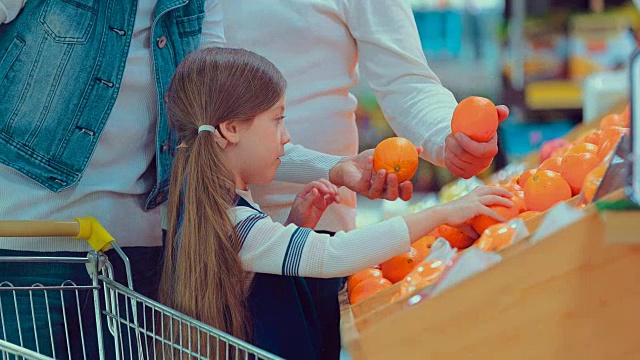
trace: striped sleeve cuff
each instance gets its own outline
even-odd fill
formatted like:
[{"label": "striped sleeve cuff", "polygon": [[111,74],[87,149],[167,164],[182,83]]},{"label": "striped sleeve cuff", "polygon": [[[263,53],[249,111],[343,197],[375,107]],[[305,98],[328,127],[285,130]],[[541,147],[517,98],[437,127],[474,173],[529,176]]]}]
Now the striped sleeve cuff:
[{"label": "striped sleeve cuff", "polygon": [[236,223],[235,229],[238,240],[240,243],[240,248],[242,248],[251,230],[258,221],[267,218],[267,215],[263,213],[259,213],[248,216],[244,219],[237,224]]},{"label": "striped sleeve cuff", "polygon": [[303,258],[303,265],[299,272],[299,276],[329,277],[347,276],[368,267],[374,266],[396,255],[409,251],[410,247],[410,240],[407,225],[402,217],[396,217],[379,223],[347,232],[339,232],[331,238],[323,234],[312,235],[326,238],[324,239],[315,239],[306,246]]},{"label": "striped sleeve cuff", "polygon": [[299,276],[299,272],[303,251],[312,230],[307,228],[297,228],[291,236],[284,258],[282,266],[282,274],[288,276]]}]

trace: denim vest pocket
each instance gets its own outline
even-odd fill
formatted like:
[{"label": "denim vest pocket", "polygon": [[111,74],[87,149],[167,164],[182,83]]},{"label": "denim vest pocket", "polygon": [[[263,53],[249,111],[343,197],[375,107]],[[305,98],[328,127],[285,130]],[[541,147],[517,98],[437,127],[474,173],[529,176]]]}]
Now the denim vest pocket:
[{"label": "denim vest pocket", "polygon": [[176,18],[176,23],[179,37],[181,40],[186,52],[190,52],[199,48],[201,32],[205,14],[201,13],[195,15]]},{"label": "denim vest pocket", "polygon": [[86,42],[93,28],[97,15],[96,0],[48,0],[39,16],[39,21],[49,35],[55,42],[73,44],[82,44]]},{"label": "denim vest pocket", "polygon": [[25,44],[23,40],[18,37],[15,37],[4,54],[0,60],[0,84],[2,83],[5,77],[20,53]]}]

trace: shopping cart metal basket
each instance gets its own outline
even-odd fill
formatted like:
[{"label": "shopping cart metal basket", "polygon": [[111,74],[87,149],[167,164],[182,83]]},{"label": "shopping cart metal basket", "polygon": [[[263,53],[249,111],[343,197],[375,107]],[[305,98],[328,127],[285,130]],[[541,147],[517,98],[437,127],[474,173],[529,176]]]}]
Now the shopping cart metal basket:
[{"label": "shopping cart metal basket", "polygon": [[[137,359],[277,359],[280,358],[135,292],[133,288],[130,265],[126,255],[104,228],[94,218],[79,218],[72,221],[0,221],[0,237],[36,237],[51,236],[74,237],[87,240],[93,249],[84,257],[52,257],[0,256],[0,265],[10,263],[20,264],[20,270],[26,275],[39,264],[59,267],[84,265],[89,281],[80,283],[72,279],[57,283],[15,284],[2,278],[4,274],[0,271],[0,359],[100,358]],[[113,268],[104,252],[111,246],[125,264],[127,284],[121,284],[114,280]]]}]

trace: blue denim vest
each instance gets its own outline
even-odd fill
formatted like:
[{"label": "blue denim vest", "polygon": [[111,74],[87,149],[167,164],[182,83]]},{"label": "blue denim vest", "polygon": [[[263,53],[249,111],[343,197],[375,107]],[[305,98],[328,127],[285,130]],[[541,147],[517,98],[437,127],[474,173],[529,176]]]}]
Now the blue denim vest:
[{"label": "blue denim vest", "polygon": [[[0,26],[0,162],[14,168],[55,193],[68,188],[79,181],[94,150],[117,96],[125,65],[134,25],[137,1],[107,0],[29,0],[14,22]],[[157,140],[155,165],[157,177],[155,185],[146,202],[147,209],[156,207],[166,199],[176,137],[169,132],[163,98],[171,77],[180,61],[189,53],[198,49],[204,16],[204,0],[158,0],[151,29],[151,44],[158,105]]]}]

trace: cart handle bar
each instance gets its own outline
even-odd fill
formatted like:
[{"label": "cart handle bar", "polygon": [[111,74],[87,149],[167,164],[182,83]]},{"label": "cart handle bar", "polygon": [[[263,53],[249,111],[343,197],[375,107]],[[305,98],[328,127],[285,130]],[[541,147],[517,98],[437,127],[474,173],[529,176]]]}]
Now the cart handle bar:
[{"label": "cart handle bar", "polygon": [[115,241],[114,237],[93,217],[86,217],[84,218],[76,218],[71,221],[22,220],[0,221],[0,237],[40,237],[44,236],[63,237],[73,237],[86,240],[89,244],[96,252],[105,251],[111,247],[111,242]]}]

